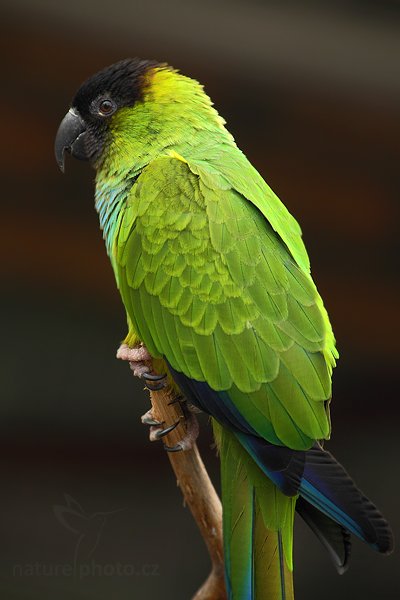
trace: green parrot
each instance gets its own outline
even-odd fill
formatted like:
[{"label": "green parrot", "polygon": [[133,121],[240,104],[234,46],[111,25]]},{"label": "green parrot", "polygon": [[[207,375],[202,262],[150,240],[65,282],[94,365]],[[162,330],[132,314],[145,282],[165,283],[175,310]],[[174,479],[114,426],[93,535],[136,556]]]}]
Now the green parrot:
[{"label": "green parrot", "polygon": [[351,532],[382,553],[390,553],[394,544],[390,528],[376,507],[363,495],[340,464],[321,445],[330,435],[331,375],[338,355],[329,318],[310,274],[310,263],[297,222],[240,150],[200,84],[167,65],[153,61],[127,59],[103,69],[82,84],[60,126],[55,141],[56,158],[63,171],[65,151],[80,159],[88,159],[96,170],[95,202],[106,246],[127,315],[128,333],[119,355],[136,364],[136,372],[148,381],[157,377],[146,372],[146,359],[157,359],[189,402],[211,416],[221,462],[225,573],[228,598],[232,600],[293,599],[292,557],[293,519],[297,510],[327,549],[340,573],[347,568]]}]

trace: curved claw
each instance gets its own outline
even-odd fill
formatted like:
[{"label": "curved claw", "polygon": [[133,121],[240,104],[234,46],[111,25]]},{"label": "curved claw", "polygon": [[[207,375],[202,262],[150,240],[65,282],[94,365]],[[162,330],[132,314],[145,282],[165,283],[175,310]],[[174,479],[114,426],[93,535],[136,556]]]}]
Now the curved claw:
[{"label": "curved claw", "polygon": [[147,388],[152,391],[158,391],[166,387],[166,374],[159,375],[147,372],[141,374],[141,379],[143,379]]},{"label": "curved claw", "polygon": [[176,452],[183,451],[184,449],[180,442],[173,446],[167,446],[165,443],[163,446],[165,451],[170,452]]},{"label": "curved claw", "polygon": [[170,426],[162,430],[155,432],[154,436],[157,441],[169,433],[173,430],[179,425],[180,421],[177,421],[177,422]]},{"label": "curved claw", "polygon": [[144,379],[147,379],[151,381],[159,381],[165,378],[166,376],[166,374],[158,375],[160,374],[153,374],[149,372],[148,373],[144,373],[140,376]]},{"label": "curved claw", "polygon": [[187,405],[183,405],[184,413],[186,413],[186,432],[184,436],[176,445],[172,446],[168,446],[164,443],[164,448],[167,452],[171,452],[188,451],[192,449],[198,436],[199,430],[198,422],[194,414],[189,412],[186,406]]}]

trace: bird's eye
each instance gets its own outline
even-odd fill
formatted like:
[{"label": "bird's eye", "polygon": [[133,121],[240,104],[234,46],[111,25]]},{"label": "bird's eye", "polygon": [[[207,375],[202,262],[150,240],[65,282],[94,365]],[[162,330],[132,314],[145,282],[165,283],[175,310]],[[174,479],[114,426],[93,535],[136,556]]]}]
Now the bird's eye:
[{"label": "bird's eye", "polygon": [[114,102],[110,99],[104,99],[102,100],[101,100],[98,106],[98,111],[101,116],[109,116],[115,112],[116,108],[116,106]]}]

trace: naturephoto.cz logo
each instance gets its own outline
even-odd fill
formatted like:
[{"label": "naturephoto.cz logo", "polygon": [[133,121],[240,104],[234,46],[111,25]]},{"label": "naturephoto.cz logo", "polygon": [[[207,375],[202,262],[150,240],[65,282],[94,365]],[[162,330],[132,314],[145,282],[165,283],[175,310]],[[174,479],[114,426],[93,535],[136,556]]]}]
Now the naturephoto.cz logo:
[{"label": "naturephoto.cz logo", "polygon": [[99,563],[95,558],[95,552],[100,542],[104,528],[114,516],[126,509],[120,509],[104,512],[87,513],[77,501],[70,495],[64,493],[65,505],[53,505],[53,511],[56,518],[61,525],[75,535],[76,541],[74,548],[72,561],[68,563],[44,563],[38,562],[13,565],[13,577],[71,577],[79,579],[90,577],[134,577],[138,576],[151,577],[159,575],[159,564],[139,564],[117,562],[113,563]]}]

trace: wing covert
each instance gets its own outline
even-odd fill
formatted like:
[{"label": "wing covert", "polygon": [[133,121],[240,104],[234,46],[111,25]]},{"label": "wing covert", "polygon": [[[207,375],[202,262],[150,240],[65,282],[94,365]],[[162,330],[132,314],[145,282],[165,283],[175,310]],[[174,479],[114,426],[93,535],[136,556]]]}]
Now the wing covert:
[{"label": "wing covert", "polygon": [[254,430],[267,439],[272,427],[281,443],[298,447],[312,444],[311,440],[330,436],[326,402],[331,396],[331,372],[334,360],[333,336],[327,315],[310,275],[296,264],[286,245],[256,206],[236,190],[209,173],[203,178],[201,168],[176,155],[159,157],[145,168],[133,187],[120,227],[116,250],[120,289],[127,311],[138,334],[153,356],[164,356],[174,369],[193,379],[206,382],[213,390],[226,392]]}]

